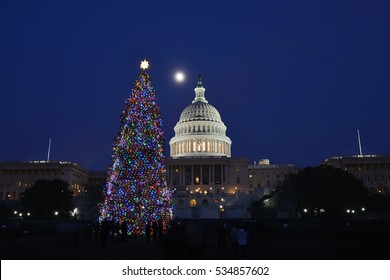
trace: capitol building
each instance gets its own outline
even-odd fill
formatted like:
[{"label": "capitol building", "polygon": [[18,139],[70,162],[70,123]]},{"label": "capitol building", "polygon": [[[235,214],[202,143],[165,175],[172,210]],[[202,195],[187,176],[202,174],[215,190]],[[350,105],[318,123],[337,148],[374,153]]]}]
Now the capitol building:
[{"label": "capitol building", "polygon": [[217,109],[208,102],[206,98],[201,76],[199,75],[197,87],[195,89],[195,97],[191,104],[184,109],[177,124],[174,128],[175,135],[170,141],[170,156],[167,160],[167,172],[168,184],[174,191],[173,203],[174,207],[174,216],[181,218],[241,218],[250,216],[248,209],[249,205],[248,162],[246,158],[239,158],[235,159],[231,157],[231,148],[232,142],[226,134],[227,128],[223,122]]}]

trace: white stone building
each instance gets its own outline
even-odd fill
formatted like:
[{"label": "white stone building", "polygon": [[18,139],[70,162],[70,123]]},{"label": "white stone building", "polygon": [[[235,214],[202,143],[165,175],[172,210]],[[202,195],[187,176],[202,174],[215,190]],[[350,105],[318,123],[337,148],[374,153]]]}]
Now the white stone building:
[{"label": "white stone building", "polygon": [[171,157],[167,159],[167,171],[168,185],[175,191],[173,200],[174,206],[174,216],[182,218],[243,218],[249,216],[248,162],[246,158],[237,159],[231,158],[231,147],[232,141],[226,135],[227,128],[223,122],[219,113],[215,107],[208,103],[205,97],[205,89],[202,84],[201,76],[199,76],[198,84],[195,90],[195,98],[190,105],[184,109],[177,124],[174,129],[176,135],[169,141]]},{"label": "white stone building", "polygon": [[91,172],[73,162],[57,161],[23,161],[21,162],[0,162],[0,203],[11,207],[15,210],[20,208],[21,194],[28,188],[34,185],[37,180],[52,180],[57,179],[66,181],[69,185],[69,189],[73,192],[73,200],[74,206],[78,209],[77,213],[79,218],[85,219],[88,215],[88,207],[86,199],[87,187],[91,185],[102,189],[106,179],[106,172]]},{"label": "white stone building", "polygon": [[0,163],[0,200],[7,201],[16,201],[20,200],[20,196],[25,190],[33,185],[39,179],[51,180],[58,179],[67,181],[69,185],[69,189],[73,191],[75,197],[84,193],[89,177],[89,172],[85,169],[73,162],[53,161],[27,161],[25,162],[4,162]]},{"label": "white stone building", "polygon": [[251,199],[256,200],[260,199],[264,195],[269,194],[281,184],[289,175],[294,174],[298,171],[292,164],[270,164],[269,159],[262,159],[252,165],[248,165],[248,171],[249,177],[248,181],[249,185],[249,189],[251,192]]},{"label": "white stone building", "polygon": [[348,172],[355,176],[356,178],[361,180],[366,188],[372,193],[385,194],[387,195],[390,194],[390,156],[382,155],[356,155],[354,156],[344,156],[332,157],[325,160],[322,164],[330,165]]}]

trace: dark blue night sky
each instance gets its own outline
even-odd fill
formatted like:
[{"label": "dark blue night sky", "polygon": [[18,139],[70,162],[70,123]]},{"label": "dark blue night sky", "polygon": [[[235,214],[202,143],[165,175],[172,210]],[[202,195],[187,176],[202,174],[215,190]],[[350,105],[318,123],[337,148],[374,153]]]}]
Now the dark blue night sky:
[{"label": "dark blue night sky", "polygon": [[[202,74],[207,100],[218,109],[228,129],[227,134],[232,140],[232,156],[247,157],[250,163],[261,158],[269,158],[272,163],[292,163],[298,166],[317,165],[329,156],[358,154],[357,128],[360,129],[364,154],[390,154],[390,1],[230,1],[224,0],[168,1],[30,1],[2,0],[0,4],[0,116],[2,120],[0,142],[0,161],[42,160],[46,158],[48,139],[52,136],[52,150],[51,159],[73,161],[87,168],[104,170],[109,165],[113,139],[119,128],[119,117],[124,104],[140,71],[138,63],[145,58],[151,62],[149,73],[157,93],[168,141],[173,135],[173,129],[182,111],[193,99],[198,73]],[[178,85],[172,77],[178,69],[186,73],[186,82]]]}]

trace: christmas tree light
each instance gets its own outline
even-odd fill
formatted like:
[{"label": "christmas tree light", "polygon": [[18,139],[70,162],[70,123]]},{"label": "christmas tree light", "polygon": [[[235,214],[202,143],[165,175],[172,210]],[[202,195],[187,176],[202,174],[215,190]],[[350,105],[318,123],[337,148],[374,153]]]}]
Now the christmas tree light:
[{"label": "christmas tree light", "polygon": [[151,84],[150,76],[145,72],[149,65],[145,59],[141,64],[142,70],[135,83],[130,96],[126,101],[120,119],[121,127],[113,143],[112,166],[108,172],[107,182],[104,191],[104,201],[100,210],[100,220],[113,220],[121,223],[125,221],[128,225],[128,234],[140,235],[145,233],[146,224],[155,221],[161,221],[164,229],[172,216],[172,192],[167,188],[164,152],[165,143],[161,117],[155,91]]}]

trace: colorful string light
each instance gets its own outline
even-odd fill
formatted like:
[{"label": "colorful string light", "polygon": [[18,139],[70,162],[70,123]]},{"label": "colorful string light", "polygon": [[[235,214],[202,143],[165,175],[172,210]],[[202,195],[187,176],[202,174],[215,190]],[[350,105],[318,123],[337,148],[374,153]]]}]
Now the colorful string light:
[{"label": "colorful string light", "polygon": [[140,235],[145,233],[146,224],[155,221],[161,221],[164,229],[172,217],[172,192],[167,188],[164,152],[165,141],[161,117],[155,91],[151,84],[150,78],[144,68],[137,79],[130,96],[126,101],[120,119],[121,127],[113,143],[112,166],[108,172],[108,177],[104,192],[104,201],[100,210],[100,220],[113,220],[121,223],[126,221],[128,225],[128,235]]}]

